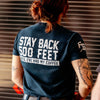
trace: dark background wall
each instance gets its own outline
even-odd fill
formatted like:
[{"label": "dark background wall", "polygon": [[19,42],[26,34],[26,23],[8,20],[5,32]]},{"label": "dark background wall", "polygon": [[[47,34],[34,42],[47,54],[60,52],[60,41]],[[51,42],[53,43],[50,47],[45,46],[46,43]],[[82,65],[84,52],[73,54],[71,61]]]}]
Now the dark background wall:
[{"label": "dark background wall", "polygon": [[[29,14],[29,11],[30,5],[32,2],[32,0],[0,0],[0,100],[21,100],[22,95],[18,95],[12,88],[14,84],[12,83],[11,78],[11,64],[13,45],[15,37],[20,30],[26,27],[35,23],[35,22],[31,17]],[[97,72],[95,71],[98,66],[100,62],[100,0],[69,0],[69,12],[65,15],[67,15],[66,17],[62,19],[61,25],[62,25],[67,28],[77,32],[80,33],[84,40],[86,44],[87,48],[87,53],[92,71],[93,75],[93,82],[95,82],[97,76]],[[78,88],[78,80],[76,80],[76,92]],[[90,96],[88,96],[86,100],[90,100]]]}]

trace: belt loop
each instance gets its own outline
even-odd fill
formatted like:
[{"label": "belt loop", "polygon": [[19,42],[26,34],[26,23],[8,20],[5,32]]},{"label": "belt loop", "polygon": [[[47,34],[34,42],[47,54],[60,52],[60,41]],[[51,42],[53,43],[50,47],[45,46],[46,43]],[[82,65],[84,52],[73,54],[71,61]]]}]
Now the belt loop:
[{"label": "belt loop", "polygon": [[39,97],[38,95],[37,100],[40,100],[40,96]]},{"label": "belt loop", "polygon": [[22,100],[28,100],[29,99],[29,95],[25,94],[24,95]]}]

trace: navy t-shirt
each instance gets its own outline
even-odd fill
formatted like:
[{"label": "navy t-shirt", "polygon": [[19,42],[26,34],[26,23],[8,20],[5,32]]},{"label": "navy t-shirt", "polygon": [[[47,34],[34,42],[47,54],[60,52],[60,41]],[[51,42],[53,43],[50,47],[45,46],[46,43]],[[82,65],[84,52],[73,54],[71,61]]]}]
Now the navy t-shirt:
[{"label": "navy t-shirt", "polygon": [[75,72],[72,66],[71,61],[78,59],[85,58],[87,58],[86,53],[86,48],[83,40],[79,34],[66,29],[61,26],[57,24],[56,25],[51,32],[47,33],[45,33],[46,23],[38,23],[36,24],[31,26],[24,29],[20,31],[16,37],[14,44],[13,55],[20,56],[22,67],[23,65],[24,70],[23,85],[24,89],[24,93],[28,94],[32,96],[40,96],[54,98],[60,98],[65,97],[69,100],[73,100],[72,99],[75,89]]}]

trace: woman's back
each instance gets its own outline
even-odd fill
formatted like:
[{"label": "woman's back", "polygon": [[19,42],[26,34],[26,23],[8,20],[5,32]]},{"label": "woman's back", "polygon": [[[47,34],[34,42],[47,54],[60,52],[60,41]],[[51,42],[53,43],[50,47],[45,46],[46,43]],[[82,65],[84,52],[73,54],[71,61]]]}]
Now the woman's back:
[{"label": "woman's back", "polygon": [[24,69],[24,93],[35,96],[41,96],[57,98],[60,97],[65,97],[69,98],[70,96],[71,98],[73,97],[75,78],[75,74],[72,66],[70,62],[68,50],[69,44],[71,40],[71,38],[77,33],[73,33],[73,32],[68,30],[57,24],[51,32],[47,34],[45,31],[46,23],[38,23],[36,24],[31,26],[20,31],[16,38],[15,52],[13,53],[15,54],[17,53],[16,50],[17,49],[19,53],[22,65]]},{"label": "woman's back", "polygon": [[[86,97],[90,91],[88,88],[90,88],[92,83],[90,80],[91,71],[87,69],[89,69],[89,67],[88,62],[86,54],[86,48],[83,40],[79,34],[66,29],[59,25],[57,24],[60,24],[61,18],[65,13],[68,8],[68,5],[67,0],[42,0],[40,3],[40,0],[34,0],[34,1],[31,7],[31,13],[33,18],[37,20],[40,20],[40,23],[35,24],[20,31],[17,36],[14,43],[13,55],[12,66],[12,80],[19,86],[24,89],[24,100],[34,100],[34,98],[40,97],[40,100],[44,100],[43,96],[44,97],[48,100],[72,100],[74,94],[75,88],[75,70],[76,72],[80,83],[79,86],[79,91],[81,95],[81,97],[78,93],[77,97],[83,99],[82,97]],[[89,79],[87,76],[88,72],[89,74]],[[86,73],[84,73],[84,70],[86,70]]]}]

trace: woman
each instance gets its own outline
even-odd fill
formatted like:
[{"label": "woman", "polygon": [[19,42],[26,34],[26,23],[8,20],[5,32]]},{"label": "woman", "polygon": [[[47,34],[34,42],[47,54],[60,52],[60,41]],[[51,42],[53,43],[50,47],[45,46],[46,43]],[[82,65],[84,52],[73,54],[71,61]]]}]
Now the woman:
[{"label": "woman", "polygon": [[[24,95],[23,100],[34,100],[38,99],[43,100],[72,100],[73,98],[77,100],[84,100],[89,93],[90,93],[92,85],[91,77],[91,73],[86,54],[86,48],[84,43],[80,35],[77,33],[64,28],[64,27],[60,26],[60,22],[63,15],[64,16],[68,9],[68,2],[64,0],[44,0],[40,1],[38,0],[34,0],[31,7],[31,12],[33,19],[41,21],[33,25],[28,27],[20,31],[17,36],[14,43],[13,55],[12,64],[12,78],[13,82],[17,84],[20,87],[24,89]],[[79,80],[79,92],[78,94],[74,96],[75,86],[75,71],[77,75]]]},{"label": "woman", "polygon": [[94,86],[92,90],[91,96],[91,100],[100,100],[100,65],[99,65],[96,70],[98,73],[96,81]]}]

